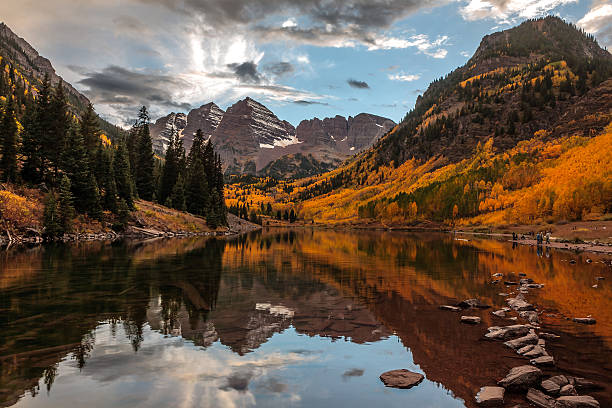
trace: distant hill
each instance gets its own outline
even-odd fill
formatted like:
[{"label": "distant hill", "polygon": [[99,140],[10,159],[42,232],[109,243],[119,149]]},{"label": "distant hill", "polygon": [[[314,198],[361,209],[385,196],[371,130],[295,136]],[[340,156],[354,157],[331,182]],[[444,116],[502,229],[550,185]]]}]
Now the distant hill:
[{"label": "distant hill", "polygon": [[289,123],[280,119],[264,105],[248,97],[233,105],[225,112],[212,102],[187,113],[173,113],[159,119],[150,127],[155,149],[158,154],[163,154],[173,131],[178,133],[182,136],[185,149],[190,148],[196,129],[202,129],[206,137],[212,140],[222,157],[226,174],[234,174],[267,175],[279,178],[293,178],[315,175],[335,168],[348,158],[366,149],[395,125],[392,120],[374,115],[362,113],[354,117],[345,118],[340,116],[332,118],[303,120],[296,129]]},{"label": "distant hill", "polygon": [[[462,219],[466,222],[533,222],[541,220],[582,219],[612,211],[612,185],[611,168],[612,144],[607,144],[612,130],[612,55],[600,47],[593,37],[556,17],[528,20],[515,28],[485,36],[475,54],[466,64],[431,84],[398,126],[379,139],[373,146],[329,173],[299,181],[271,192],[280,205],[298,206],[302,217],[320,222],[359,222],[365,220],[406,223],[428,220],[443,222]],[[556,183],[543,184],[549,175],[555,173],[559,178]]]}]

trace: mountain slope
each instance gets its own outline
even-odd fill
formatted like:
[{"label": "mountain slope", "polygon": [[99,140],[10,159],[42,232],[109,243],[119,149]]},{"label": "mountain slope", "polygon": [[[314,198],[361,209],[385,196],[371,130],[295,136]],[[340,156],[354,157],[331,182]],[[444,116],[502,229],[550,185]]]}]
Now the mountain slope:
[{"label": "mountain slope", "polygon": [[[56,72],[48,58],[43,57],[25,40],[17,35],[5,23],[0,23],[0,60],[2,67],[7,63],[13,70],[11,75],[15,77],[15,85],[23,90],[25,95],[35,95],[45,75],[49,76],[50,82],[54,87],[62,79]],[[64,81],[63,84],[71,109],[78,115],[82,114],[90,103],[89,99],[78,91],[70,84]],[[100,118],[100,127],[110,138],[123,133],[123,130]]]},{"label": "mountain slope", "polygon": [[[456,218],[472,218],[490,211],[485,200],[495,197],[511,197],[540,180],[543,169],[537,168],[538,162],[556,158],[581,144],[588,144],[591,137],[605,137],[609,130],[603,130],[612,120],[612,56],[598,46],[594,38],[555,17],[528,21],[515,28],[487,36],[468,63],[432,84],[401,123],[371,148],[331,173],[293,183],[292,193],[276,195],[284,203],[300,203],[302,216],[320,221],[347,222],[362,219],[391,220],[410,222],[421,220],[447,221]],[[575,209],[555,212],[554,204],[560,192],[549,191],[546,204],[535,202],[546,210],[534,210],[530,212],[532,218],[520,216],[512,209],[518,202],[512,198],[492,208],[503,211],[506,222],[564,217],[581,218],[593,213],[610,211],[611,175],[599,174],[590,190],[571,193],[590,205],[577,203],[566,204]],[[580,183],[579,173],[573,173],[562,184]],[[507,180],[507,172],[514,172],[520,183]],[[602,153],[612,155],[612,145]],[[602,167],[608,170],[609,160]]]}]

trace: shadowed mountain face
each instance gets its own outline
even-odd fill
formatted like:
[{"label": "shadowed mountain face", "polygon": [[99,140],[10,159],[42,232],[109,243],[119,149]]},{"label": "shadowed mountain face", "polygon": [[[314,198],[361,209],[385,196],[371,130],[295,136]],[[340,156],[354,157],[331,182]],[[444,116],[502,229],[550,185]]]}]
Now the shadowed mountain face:
[{"label": "shadowed mountain face", "polygon": [[[483,326],[460,325],[458,314],[439,310],[437,306],[475,297],[497,309],[505,305],[505,297],[497,295],[508,288],[490,283],[493,273],[503,273],[505,279],[514,280],[521,271],[545,287],[529,293],[528,300],[539,306],[544,329],[562,335],[558,342],[546,342],[560,372],[596,379],[604,384],[611,384],[612,339],[611,288],[603,283],[597,290],[590,288],[596,275],[611,279],[609,268],[593,255],[589,264],[584,256],[558,251],[537,254],[535,249],[491,241],[454,241],[448,235],[428,235],[294,231],[259,233],[229,242],[194,240],[156,241],[144,244],[105,246],[99,244],[14,250],[0,258],[0,330],[0,405],[11,406],[27,391],[26,399],[52,398],[51,403],[68,406],[67,393],[79,398],[95,398],[96,389],[132,382],[130,375],[137,375],[145,391],[157,381],[174,385],[175,377],[163,368],[167,363],[180,373],[177,387],[195,375],[215,399],[228,391],[248,394],[262,404],[272,383],[279,396],[294,392],[306,401],[311,393],[320,396],[319,404],[329,403],[326,386],[359,407],[369,398],[388,398],[389,405],[431,406],[434,397],[450,394],[461,400],[438,401],[438,406],[473,406],[473,397],[480,387],[504,376],[508,369],[524,362],[500,343],[481,341],[486,326],[512,324],[485,311],[468,311],[483,318]],[[428,381],[413,393],[380,395],[379,373],[399,366],[423,370]],[[591,314],[598,320],[595,326],[580,326],[564,318]],[[612,400],[609,389],[592,394],[606,407]],[[320,376],[324,383],[311,390],[308,379]],[[37,395],[40,386],[51,389],[49,395]],[[228,373],[220,367],[233,367]],[[280,405],[274,398],[269,405]]]},{"label": "shadowed mountain face", "polygon": [[300,177],[317,174],[334,168],[347,158],[367,148],[396,125],[390,119],[363,113],[353,117],[346,118],[339,116],[332,118],[304,120],[296,129],[289,123],[280,119],[264,105],[248,97],[234,104],[225,113],[213,102],[191,111],[188,115],[173,113],[157,120],[150,128],[154,143],[154,149],[159,155],[163,155],[173,131],[181,135],[186,149],[190,149],[196,129],[201,129],[206,137],[213,141],[224,162],[224,168],[228,174],[254,174],[286,178]]}]

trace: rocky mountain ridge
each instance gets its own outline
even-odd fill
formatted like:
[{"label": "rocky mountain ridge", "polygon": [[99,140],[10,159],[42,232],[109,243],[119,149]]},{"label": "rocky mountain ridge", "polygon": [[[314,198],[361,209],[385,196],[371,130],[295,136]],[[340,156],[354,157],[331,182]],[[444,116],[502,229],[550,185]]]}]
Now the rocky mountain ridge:
[{"label": "rocky mountain ridge", "polygon": [[286,178],[309,176],[333,169],[345,160],[369,147],[383,135],[396,125],[391,119],[365,113],[346,118],[338,115],[332,118],[304,120],[296,128],[290,123],[280,119],[264,105],[248,97],[230,106],[225,112],[212,102],[191,111],[186,115],[182,113],[172,113],[157,120],[150,128],[157,154],[162,155],[173,132],[177,132],[182,137],[185,148],[189,150],[196,130],[201,128],[206,138],[212,140],[223,160],[227,174],[255,174]]}]

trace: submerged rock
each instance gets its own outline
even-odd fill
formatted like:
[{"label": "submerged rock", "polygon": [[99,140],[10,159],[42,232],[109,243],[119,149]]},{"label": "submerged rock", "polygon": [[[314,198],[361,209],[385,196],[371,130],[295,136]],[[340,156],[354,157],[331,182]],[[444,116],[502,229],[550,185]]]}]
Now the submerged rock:
[{"label": "submerged rock", "polygon": [[556,400],[556,407],[561,408],[600,408],[599,402],[590,396],[562,396]]},{"label": "submerged rock", "polygon": [[540,333],[539,336],[543,338],[549,340],[553,340],[558,339],[561,337],[552,333]]},{"label": "submerged rock", "polygon": [[532,324],[538,324],[539,322],[539,317],[537,312],[533,311],[521,311],[520,313],[519,311],[519,316],[523,319],[528,321]]},{"label": "submerged rock", "polygon": [[504,402],[504,397],[505,389],[502,387],[489,386],[485,386],[480,389],[475,398],[477,403],[478,404],[483,407],[493,407],[502,406]]},{"label": "submerged rock", "polygon": [[524,357],[531,358],[535,359],[536,358],[547,355],[547,354],[544,348],[538,345],[536,345],[528,351],[523,354]]},{"label": "submerged rock", "polygon": [[456,311],[460,311],[463,310],[459,307],[447,305],[442,305],[438,307],[443,310]]},{"label": "submerged rock", "polygon": [[559,394],[562,396],[573,396],[577,395],[577,392],[575,388],[572,384],[566,384],[566,385],[560,388]]},{"label": "submerged rock", "polygon": [[467,299],[456,305],[464,309],[471,308],[479,308],[484,309],[492,307],[489,305],[483,304],[480,300],[476,299]]},{"label": "submerged rock", "polygon": [[548,394],[554,396],[559,395],[561,388],[557,383],[548,379],[541,382],[541,388]]},{"label": "submerged rock", "polygon": [[539,381],[542,375],[542,371],[538,368],[528,365],[513,367],[509,372],[506,377],[498,382],[498,385],[507,388],[522,389],[526,389],[535,384]]},{"label": "submerged rock", "polygon": [[419,384],[423,381],[424,377],[422,374],[418,373],[412,372],[406,369],[398,369],[386,372],[380,375],[381,381],[388,387],[406,389],[413,387]]},{"label": "submerged rock", "polygon": [[597,321],[593,318],[588,317],[586,318],[573,318],[572,320],[575,322],[583,324],[595,324],[596,322]]},{"label": "submerged rock", "polygon": [[461,323],[472,324],[478,324],[481,322],[481,318],[477,316],[461,316]]},{"label": "submerged rock", "polygon": [[536,406],[540,408],[556,408],[556,403],[555,399],[534,388],[530,388],[527,393],[526,397],[529,402]]}]

